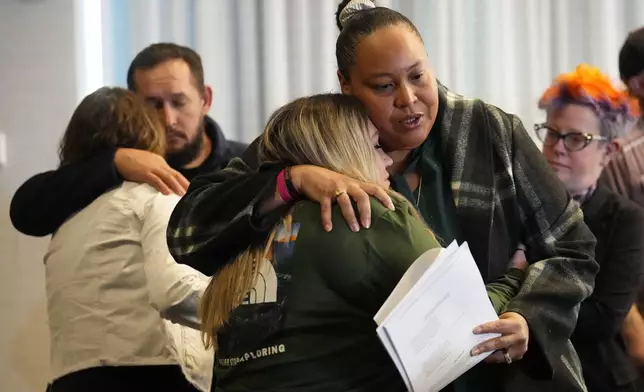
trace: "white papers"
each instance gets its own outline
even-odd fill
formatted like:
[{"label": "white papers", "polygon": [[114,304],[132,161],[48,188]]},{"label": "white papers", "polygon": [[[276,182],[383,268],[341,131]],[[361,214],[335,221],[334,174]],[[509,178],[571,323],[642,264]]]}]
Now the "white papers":
[{"label": "white papers", "polygon": [[433,249],[420,256],[408,270],[374,318],[378,325],[377,332],[403,378],[409,391],[420,392],[430,392],[439,391],[490,354],[483,354],[471,358],[470,351],[475,345],[499,335],[495,334],[475,335],[472,331],[475,326],[498,319],[496,312],[488,298],[482,278],[466,243],[459,246],[454,242],[445,249]]}]

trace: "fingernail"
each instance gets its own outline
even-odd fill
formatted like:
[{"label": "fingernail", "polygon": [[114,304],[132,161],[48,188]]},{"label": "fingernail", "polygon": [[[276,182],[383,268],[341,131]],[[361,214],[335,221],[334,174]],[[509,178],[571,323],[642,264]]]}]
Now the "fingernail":
[{"label": "fingernail", "polygon": [[481,327],[478,326],[474,328],[473,331],[474,334],[478,334],[481,333]]},{"label": "fingernail", "polygon": [[370,220],[366,219],[364,220],[363,220],[362,224],[364,225],[362,226],[368,229],[370,226],[370,222],[371,224]]},{"label": "fingernail", "polygon": [[332,228],[332,226],[328,224],[326,224],[325,226],[324,224],[324,229],[326,232],[330,232]]},{"label": "fingernail", "polygon": [[473,348],[471,352],[471,356],[476,356],[480,354],[480,349],[476,347],[474,348]]},{"label": "fingernail", "polygon": [[395,208],[392,202],[390,205],[389,203],[389,209],[393,211],[395,211]]},{"label": "fingernail", "polygon": [[351,228],[353,232],[358,232],[359,230],[359,225],[356,223],[355,223],[351,225]]}]

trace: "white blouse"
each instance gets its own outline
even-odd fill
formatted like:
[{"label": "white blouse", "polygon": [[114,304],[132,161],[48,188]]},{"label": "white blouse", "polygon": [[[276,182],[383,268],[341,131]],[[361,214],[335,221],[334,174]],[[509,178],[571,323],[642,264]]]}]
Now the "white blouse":
[{"label": "white blouse", "polygon": [[[171,319],[198,322],[195,317],[199,299],[208,282],[208,278],[190,267],[176,263],[169,253],[166,241],[167,222],[180,197],[163,195],[147,185],[125,182],[119,187],[104,194],[64,223],[52,238],[45,260],[49,319],[51,338],[51,358],[52,380],[79,370],[100,366],[182,364],[176,353],[182,349],[180,339],[194,341],[199,338],[199,332],[185,328],[179,333],[175,326],[162,319],[161,315]],[[213,355],[203,350],[198,355],[207,361]]]}]

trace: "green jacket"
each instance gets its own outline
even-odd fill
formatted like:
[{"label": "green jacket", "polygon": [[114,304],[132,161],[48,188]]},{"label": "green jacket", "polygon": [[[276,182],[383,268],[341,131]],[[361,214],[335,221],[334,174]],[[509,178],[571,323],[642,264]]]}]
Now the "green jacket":
[{"label": "green jacket", "polygon": [[[395,211],[386,210],[379,201],[371,200],[373,222],[371,228],[354,233],[344,224],[337,225],[329,234],[322,229],[318,204],[307,201],[298,203],[288,217],[277,226],[271,253],[272,259],[260,269],[260,278],[243,305],[234,310],[227,325],[218,332],[219,347],[215,367],[218,391],[266,391],[271,390],[307,392],[316,391],[404,391],[405,387],[398,372],[375,332],[376,326],[373,318],[411,264],[426,251],[440,246],[409,203],[395,199]],[[495,308],[501,308],[518,292],[521,282],[521,271],[516,271],[487,287]],[[333,217],[338,223],[342,218],[340,208],[334,206]]]},{"label": "green jacket", "polygon": [[[289,218],[278,226],[272,249],[272,263],[264,263],[258,283],[245,303],[234,310],[227,325],[218,332],[218,349],[215,370],[218,391],[296,391],[301,392],[324,391],[404,391],[405,387],[397,370],[376,334],[374,316],[410,265],[425,251],[440,246],[418,218],[412,206],[405,202],[395,201],[396,211],[388,211],[377,201],[372,201],[372,227],[354,233],[344,224],[336,224],[333,231],[327,233],[322,228],[319,205],[308,200],[297,204]],[[342,221],[341,210],[335,206],[332,216],[337,223]]]}]

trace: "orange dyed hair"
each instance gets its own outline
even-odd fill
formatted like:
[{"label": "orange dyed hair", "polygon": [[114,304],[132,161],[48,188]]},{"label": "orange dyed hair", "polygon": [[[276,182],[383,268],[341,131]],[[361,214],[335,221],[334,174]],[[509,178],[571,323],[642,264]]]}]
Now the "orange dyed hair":
[{"label": "orange dyed hair", "polygon": [[611,125],[621,125],[625,126],[639,116],[640,110],[637,101],[630,96],[626,89],[619,88],[614,85],[608,76],[600,72],[598,68],[581,63],[573,72],[560,74],[553,83],[543,94],[539,101],[539,108],[547,110],[555,110],[567,104],[576,104],[590,107],[603,123],[607,122]]}]

